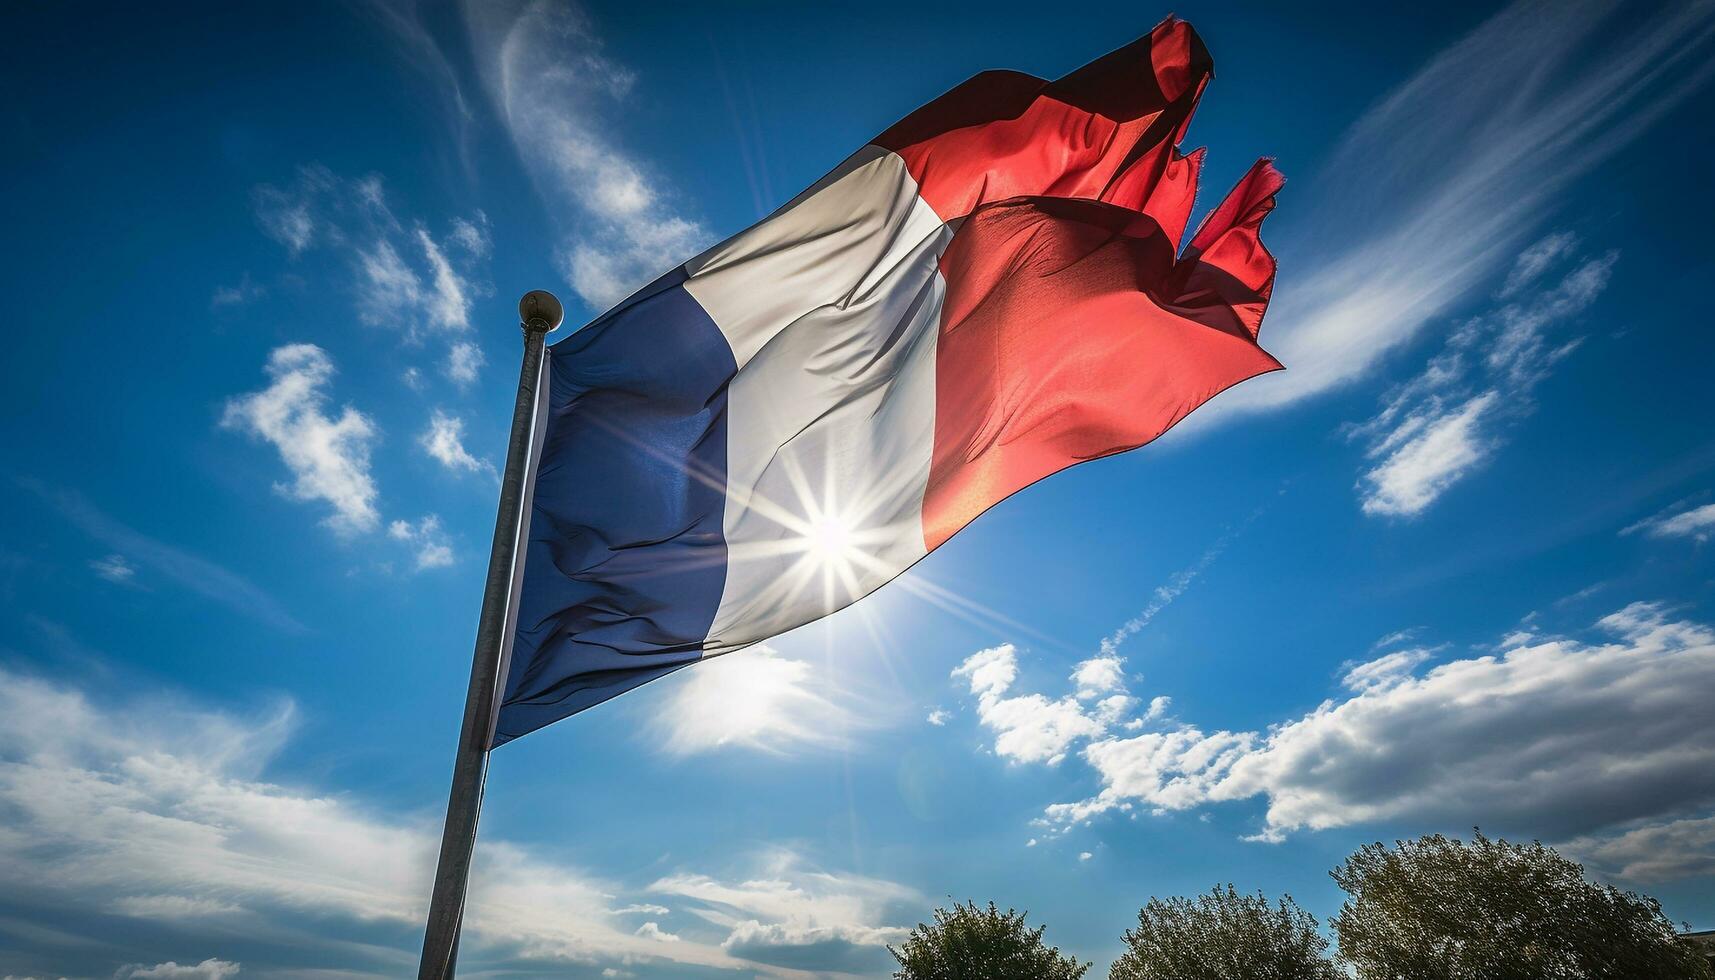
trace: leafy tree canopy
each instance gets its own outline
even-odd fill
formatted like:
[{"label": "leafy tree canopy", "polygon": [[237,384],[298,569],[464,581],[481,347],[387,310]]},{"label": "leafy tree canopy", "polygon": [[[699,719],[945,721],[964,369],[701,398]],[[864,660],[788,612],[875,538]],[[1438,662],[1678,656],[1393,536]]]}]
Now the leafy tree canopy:
[{"label": "leafy tree canopy", "polygon": [[1194,898],[1152,899],[1139,911],[1137,927],[1124,933],[1126,951],[1111,967],[1108,980],[1336,980],[1341,976],[1326,955],[1329,941],[1318,932],[1318,921],[1287,897],[1272,905],[1261,894],[1241,895],[1230,884]]},{"label": "leafy tree canopy", "polygon": [[1028,928],[1024,914],[1011,910],[1001,913],[991,901],[985,910],[972,903],[934,910],[934,924],[918,924],[899,946],[888,948],[901,967],[893,976],[898,980],[1080,980],[1090,967],[1042,942],[1046,926]]},{"label": "leafy tree canopy", "polygon": [[1334,921],[1341,956],[1364,980],[1711,980],[1708,965],[1681,941],[1655,899],[1586,881],[1581,865],[1538,843],[1523,845],[1488,838],[1478,831],[1470,844],[1436,834],[1386,847],[1379,843],[1366,845],[1330,874],[1350,896]]}]

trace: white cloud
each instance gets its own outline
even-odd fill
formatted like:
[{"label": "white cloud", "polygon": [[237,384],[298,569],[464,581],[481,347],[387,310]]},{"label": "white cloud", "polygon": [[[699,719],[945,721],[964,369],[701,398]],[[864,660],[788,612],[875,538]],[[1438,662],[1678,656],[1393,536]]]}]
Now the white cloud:
[{"label": "white cloud", "polygon": [[1439,415],[1432,411],[1404,418],[1400,432],[1409,431],[1412,435],[1392,447],[1376,466],[1363,475],[1363,511],[1368,514],[1411,516],[1421,512],[1454,483],[1488,456],[1492,444],[1481,429],[1484,418],[1501,396],[1491,390],[1455,406]]},{"label": "white cloud", "polygon": [[1715,536],[1715,503],[1685,509],[1681,505],[1677,505],[1652,517],[1623,529],[1622,534],[1629,534],[1641,531],[1653,538],[1689,537],[1700,543],[1706,542]]},{"label": "white cloud", "polygon": [[144,980],[149,977],[158,980],[224,980],[240,973],[240,967],[238,963],[212,958],[208,958],[199,963],[183,965],[170,961],[150,966],[133,965],[121,968],[116,976],[128,980]]},{"label": "white cloud", "polygon": [[1572,855],[1590,868],[1609,877],[1647,884],[1687,878],[1715,875],[1715,815],[1633,826],[1613,835],[1579,837],[1556,846]]},{"label": "white cloud", "polygon": [[295,479],[290,485],[276,485],[283,494],[301,501],[324,501],[334,509],[326,523],[340,534],[374,529],[379,519],[375,504],[377,491],[370,473],[370,448],[378,433],[371,419],[348,404],[336,418],[326,414],[327,387],[336,369],[325,351],[312,344],[293,344],[274,349],[265,368],[272,381],[266,389],[229,400],[222,418],[223,426],[249,433],[274,445]]},{"label": "white cloud", "polygon": [[210,304],[211,310],[245,305],[265,295],[265,289],[252,281],[248,273],[244,273],[238,285],[217,287],[211,295]]},{"label": "white cloud", "polygon": [[487,258],[492,249],[492,242],[490,237],[488,219],[485,213],[479,210],[475,212],[474,219],[454,218],[452,222],[452,230],[446,238],[450,243],[468,253],[474,258]]},{"label": "white cloud", "polygon": [[1715,803],[1715,745],[1705,708],[1715,697],[1715,630],[1673,618],[1660,605],[1636,603],[1599,621],[1607,642],[1587,643],[1564,637],[1534,637],[1497,655],[1449,661],[1417,675],[1423,651],[1390,654],[1347,672],[1350,694],[1263,732],[1204,731],[1193,724],[1121,739],[1106,731],[1088,737],[1080,756],[1100,777],[1103,790],[1091,799],[1048,807],[1046,822],[1063,827],[1111,810],[1177,810],[1262,796],[1267,802],[1263,839],[1279,839],[1289,832],[1406,818],[1421,822],[1512,826],[1543,836],[1575,834]]},{"label": "white cloud", "polygon": [[470,6],[465,10],[483,57],[489,89],[520,153],[541,183],[576,210],[575,231],[561,257],[568,282],[591,307],[605,309],[674,264],[684,261],[709,242],[709,233],[697,222],[679,215],[667,191],[644,163],[615,142],[613,117],[624,118],[635,76],[608,58],[586,15],[576,7],[538,4]]},{"label": "white cloud", "polygon": [[1410,679],[1413,671],[1432,656],[1430,651],[1422,649],[1410,649],[1392,652],[1375,659],[1351,666],[1342,678],[1342,685],[1351,691],[1360,692],[1383,690]]},{"label": "white cloud", "polygon": [[1090,861],[1093,857],[1093,852],[1085,851],[1079,853],[1078,858],[1079,862],[1085,862]]},{"label": "white cloud", "polygon": [[[295,256],[310,246],[315,236],[316,224],[311,212],[309,196],[303,193],[293,193],[274,187],[265,185],[258,188],[254,194],[256,216],[265,233],[287,247],[288,251]],[[314,171],[307,171],[301,176],[300,187],[304,185],[304,179]]]},{"label": "white cloud", "polygon": [[1290,370],[1253,380],[1223,395],[1187,420],[1194,426],[1296,402],[1360,378],[1492,277],[1496,261],[1528,240],[1572,181],[1627,145],[1707,80],[1715,60],[1708,57],[1715,8],[1703,3],[1680,5],[1650,17],[1611,2],[1549,8],[1536,0],[1519,0],[1446,49],[1362,116],[1344,135],[1329,164],[1291,202],[1302,219],[1279,250],[1324,256],[1312,266],[1282,272],[1264,329],[1269,348]]},{"label": "white cloud", "polygon": [[438,409],[432,413],[429,427],[419,439],[419,444],[427,454],[449,469],[494,475],[495,471],[493,464],[486,460],[477,458],[470,454],[463,444],[463,420]]},{"label": "white cloud", "polygon": [[[425,815],[404,819],[380,814],[354,798],[279,785],[262,776],[291,734],[295,712],[291,704],[230,716],[162,698],[98,703],[77,687],[0,671],[0,862],[0,884],[69,911],[171,921],[174,933],[189,943],[239,935],[280,948],[306,950],[324,944],[349,959],[358,948],[386,975],[416,948],[358,947],[328,937],[327,922],[380,923],[407,944],[421,924],[440,835],[438,820]],[[621,917],[646,890],[596,878],[547,861],[507,841],[485,837],[476,854],[464,940],[471,952],[598,965],[667,962],[726,969],[757,968],[716,944],[678,931],[679,943],[641,934]],[[768,891],[758,880],[780,880],[810,896],[810,921],[871,921],[838,917],[848,890],[863,912],[865,895],[887,886],[818,872],[765,869],[736,888]],[[188,966],[135,967],[134,977],[220,977],[235,969],[215,960]],[[646,891],[672,891],[657,882]]]},{"label": "white cloud", "polygon": [[133,918],[166,922],[179,919],[202,920],[244,912],[241,907],[232,903],[208,898],[193,898],[182,895],[128,895],[115,900],[111,908],[120,914]]},{"label": "white cloud", "polygon": [[1108,655],[1095,657],[1078,663],[1070,679],[1076,687],[1076,697],[1083,700],[1093,699],[1103,694],[1121,689],[1125,684],[1124,661],[1120,657]]},{"label": "white cloud", "polygon": [[481,368],[486,362],[485,356],[476,344],[469,342],[458,342],[450,345],[444,369],[445,375],[461,388],[467,386],[475,381]]},{"label": "white cloud", "polygon": [[671,754],[685,756],[733,746],[777,753],[834,748],[846,744],[851,731],[865,724],[862,718],[834,696],[823,679],[808,662],[787,658],[768,646],[762,645],[704,660],[662,682],[670,686],[667,703],[649,723],[660,737],[659,746]]},{"label": "white cloud", "polygon": [[91,560],[88,565],[99,577],[116,584],[133,584],[137,570],[124,555],[118,554],[111,554],[102,558]]},{"label": "white cloud", "polygon": [[656,921],[647,921],[636,930],[636,935],[659,942],[680,942],[680,937],[671,933],[664,931]]},{"label": "white cloud", "polygon": [[428,514],[414,524],[402,519],[393,521],[389,527],[389,535],[393,538],[413,545],[416,549],[414,569],[418,571],[451,566],[455,559],[449,541],[442,528],[438,515]]},{"label": "white cloud", "polygon": [[1375,462],[1357,483],[1364,513],[1407,518],[1421,513],[1452,486],[1484,463],[1503,441],[1503,422],[1524,415],[1532,409],[1531,392],[1556,362],[1576,348],[1579,338],[1550,342],[1550,330],[1585,311],[1605,289],[1617,256],[1614,252],[1582,261],[1551,287],[1532,289],[1557,260],[1569,258],[1576,240],[1565,234],[1550,236],[1520,253],[1506,291],[1514,299],[1490,313],[1464,322],[1418,375],[1387,393],[1379,413],[1365,422],[1346,427],[1349,436],[1367,441],[1366,456]]},{"label": "white cloud", "polygon": [[[421,325],[435,331],[457,333],[468,331],[472,286],[456,269],[425,229],[418,227],[412,237],[426,264],[427,284],[389,239],[381,236],[371,246],[355,250],[361,277],[359,311],[365,323],[402,328],[408,337],[416,337]],[[469,348],[465,356],[476,350],[472,344],[454,345]],[[474,375],[475,363],[468,366]]]},{"label": "white cloud", "polygon": [[1164,718],[1171,707],[1172,699],[1168,696],[1157,696],[1152,698],[1144,715],[1138,721],[1145,723],[1157,721]]},{"label": "white cloud", "polygon": [[1018,763],[1043,762],[1053,766],[1062,761],[1071,743],[1099,735],[1103,729],[1101,721],[1089,714],[1074,696],[1053,700],[1038,694],[1007,696],[1018,674],[1016,650],[1010,643],[973,654],[951,673],[953,677],[968,679],[970,692],[977,697],[980,722],[997,733],[993,750],[1001,757]]},{"label": "white cloud", "polygon": [[943,709],[937,708],[930,711],[925,720],[931,725],[939,727],[945,725],[950,718],[950,713]]},{"label": "white cloud", "polygon": [[1578,235],[1564,231],[1545,236],[1521,252],[1500,291],[1500,298],[1509,299],[1536,282],[1543,274],[1559,260],[1572,254],[1579,243]]},{"label": "white cloud", "polygon": [[705,874],[681,873],[662,878],[649,887],[652,892],[674,895],[688,902],[692,914],[728,932],[721,947],[734,954],[765,961],[792,947],[877,947],[902,939],[908,930],[886,922],[895,906],[920,904],[923,898],[912,889],[890,881],[851,874],[828,872],[808,866],[798,854],[788,849],[775,849],[754,860],[738,880],[722,880]]},{"label": "white cloud", "polygon": [[358,287],[360,317],[371,325],[397,326],[402,312],[415,311],[424,305],[425,295],[421,280],[390,241],[378,240],[370,247],[357,249],[356,258],[362,277]]},{"label": "white cloud", "polygon": [[432,326],[442,330],[461,331],[468,329],[470,305],[467,285],[426,230],[418,227],[415,236],[431,272],[431,287],[423,298],[424,309]]}]

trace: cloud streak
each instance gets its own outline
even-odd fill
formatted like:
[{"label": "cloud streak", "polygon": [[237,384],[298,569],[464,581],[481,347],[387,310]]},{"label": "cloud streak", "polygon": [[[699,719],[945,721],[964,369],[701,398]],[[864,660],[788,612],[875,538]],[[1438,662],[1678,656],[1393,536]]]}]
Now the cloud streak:
[{"label": "cloud streak", "polygon": [[466,4],[466,16],[481,56],[488,88],[517,148],[538,183],[554,200],[570,205],[575,217],[560,257],[568,283],[591,308],[601,311],[709,243],[711,235],[701,224],[680,214],[667,187],[645,162],[614,140],[612,118],[624,115],[636,80],[632,72],[607,57],[587,15],[576,6],[538,2],[521,5]]},{"label": "cloud streak", "polygon": [[139,532],[116,520],[74,491],[53,490],[35,481],[24,481],[23,485],[54,507],[70,522],[92,538],[122,553],[131,562],[140,563],[185,589],[226,606],[247,617],[288,632],[301,633],[307,629],[271,595],[244,577],[217,563]]},{"label": "cloud streak", "polygon": [[1263,509],[1257,508],[1237,526],[1222,534],[1190,565],[1176,572],[1162,585],[1156,588],[1145,608],[1102,640],[1100,647],[1101,657],[1113,657],[1124,642],[1147,627],[1153,619],[1185,593],[1191,586],[1227,549],[1238,536],[1261,516]]},{"label": "cloud streak", "polygon": [[1193,425],[1290,404],[1355,381],[1482,285],[1508,253],[1521,247],[1555,208],[1557,197],[1575,180],[1632,142],[1709,78],[1715,59],[1706,58],[1715,30],[1715,4],[1693,1],[1644,18],[1609,0],[1574,4],[1518,0],[1433,59],[1354,123],[1297,210],[1312,217],[1278,246],[1283,268],[1266,325],[1270,348],[1289,368],[1230,391],[1190,418]]},{"label": "cloud streak", "polygon": [[1640,532],[1652,538],[1690,538],[1700,543],[1705,543],[1715,536],[1715,503],[1689,508],[1680,503],[1647,519],[1625,528],[1621,533],[1627,535]]}]

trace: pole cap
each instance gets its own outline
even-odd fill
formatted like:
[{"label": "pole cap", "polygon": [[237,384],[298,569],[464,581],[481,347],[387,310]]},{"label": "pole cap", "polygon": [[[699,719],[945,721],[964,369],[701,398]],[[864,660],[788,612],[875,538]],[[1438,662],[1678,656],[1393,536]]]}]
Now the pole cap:
[{"label": "pole cap", "polygon": [[524,294],[519,303],[519,312],[521,324],[526,330],[539,330],[544,333],[551,332],[559,327],[563,321],[564,312],[562,304],[551,292],[544,290],[533,290]]}]

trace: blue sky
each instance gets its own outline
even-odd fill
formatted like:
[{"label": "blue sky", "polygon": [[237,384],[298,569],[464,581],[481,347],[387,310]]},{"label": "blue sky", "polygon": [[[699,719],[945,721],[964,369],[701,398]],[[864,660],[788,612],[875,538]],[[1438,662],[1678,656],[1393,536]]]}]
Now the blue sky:
[{"label": "blue sky", "polygon": [[[1469,828],[1557,843],[1605,878],[1658,895],[1674,919],[1715,927],[1715,566],[1715,392],[1708,383],[1709,182],[1715,6],[1569,4],[1414,9],[1228,3],[1177,8],[1208,40],[1218,71],[1191,131],[1219,188],[1268,153],[1291,180],[1265,234],[1281,265],[1263,342],[1288,368],[1227,393],[1152,448],[1073,469],[1008,500],[890,587],[827,621],[671,677],[503,748],[492,766],[462,966],[473,975],[598,977],[879,975],[883,946],[950,895],[1028,908],[1056,942],[1106,967],[1140,903],[1225,882],[1292,895],[1325,920],[1341,901],[1326,872],[1360,842]],[[757,219],[914,107],[983,67],[1057,75],[1144,32],[1168,10],[1092,3],[1072,17],[1023,5],[685,8],[648,4],[435,7],[382,3],[87,12],[39,8],[6,14],[5,335],[0,603],[0,976],[391,977],[412,972],[477,612],[519,344],[512,304],[526,288],[555,288],[580,322],[633,285]]]}]

